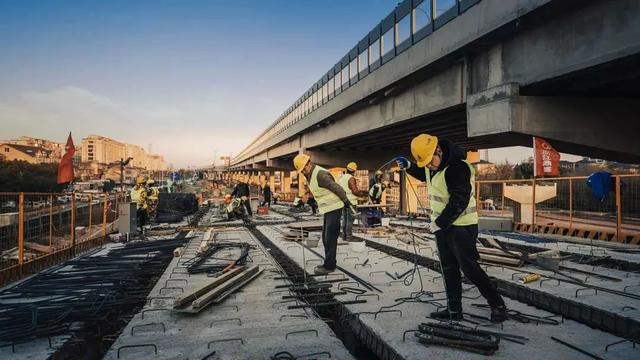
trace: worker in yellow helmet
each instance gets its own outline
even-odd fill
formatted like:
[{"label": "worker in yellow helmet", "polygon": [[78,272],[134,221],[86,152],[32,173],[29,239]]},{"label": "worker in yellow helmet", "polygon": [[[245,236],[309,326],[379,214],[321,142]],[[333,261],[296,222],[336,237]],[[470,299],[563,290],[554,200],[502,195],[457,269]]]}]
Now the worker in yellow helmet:
[{"label": "worker in yellow helmet", "polygon": [[462,305],[461,301],[462,291],[460,271],[478,288],[482,296],[486,298],[491,308],[491,321],[497,323],[505,321],[507,317],[505,303],[492,284],[489,278],[478,263],[479,256],[476,246],[478,231],[478,217],[474,195],[475,171],[465,159],[466,155],[464,151],[449,141],[441,141],[435,136],[421,133],[411,141],[411,152],[417,163],[414,164],[404,157],[395,158],[399,167],[413,177],[427,183],[430,203],[432,212],[430,226],[431,232],[435,234],[443,273],[448,302],[447,310],[430,313],[433,318],[449,320],[462,320]]},{"label": "worker in yellow helmet", "polygon": [[134,187],[130,191],[130,197],[132,202],[136,203],[137,207],[136,217],[138,226],[141,234],[144,234],[144,227],[148,218],[147,209],[148,208],[146,182],[144,176],[138,176],[135,181],[136,183]]},{"label": "worker in yellow helmet", "polygon": [[[356,206],[358,203],[358,197],[365,197],[368,195],[367,191],[359,190],[358,187],[356,178],[354,176],[357,169],[357,164],[354,162],[350,162],[346,167],[346,172],[339,178],[338,183],[345,191],[351,205]],[[352,230],[354,218],[351,209],[345,207],[343,210],[342,219],[342,229],[343,239],[346,241],[350,241],[352,236]]]},{"label": "worker in yellow helmet", "polygon": [[314,271],[320,275],[329,273],[335,271],[336,265],[337,240],[340,232],[340,221],[343,207],[351,208],[352,206],[344,190],[334,179],[330,172],[323,168],[312,163],[309,155],[300,153],[296,156],[293,161],[295,169],[306,178],[310,191],[317,202],[320,214],[323,214],[323,224],[322,237],[325,253],[325,259],[323,264],[316,267]]},{"label": "worker in yellow helmet", "polygon": [[248,177],[243,175],[239,178],[239,182],[234,188],[231,195],[234,197],[242,199],[242,204],[246,209],[248,216],[252,218],[252,211],[250,203],[250,187],[248,183]]}]

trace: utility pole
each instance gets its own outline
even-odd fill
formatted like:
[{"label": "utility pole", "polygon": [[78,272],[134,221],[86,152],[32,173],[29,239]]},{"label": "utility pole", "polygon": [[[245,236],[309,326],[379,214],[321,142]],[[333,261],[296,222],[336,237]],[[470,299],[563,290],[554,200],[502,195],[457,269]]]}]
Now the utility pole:
[{"label": "utility pole", "polygon": [[125,160],[124,161],[122,157],[120,160],[120,188],[121,192],[124,192],[123,185],[123,177],[124,167],[129,164],[129,162],[134,158],[130,157]]}]

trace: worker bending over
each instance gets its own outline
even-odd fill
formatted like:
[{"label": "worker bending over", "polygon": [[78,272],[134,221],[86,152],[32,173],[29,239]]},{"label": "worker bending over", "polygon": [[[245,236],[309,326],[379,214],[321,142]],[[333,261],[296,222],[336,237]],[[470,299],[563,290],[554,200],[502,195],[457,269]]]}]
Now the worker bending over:
[{"label": "worker bending over", "polygon": [[462,320],[462,287],[460,270],[479,290],[481,294],[488,302],[491,308],[491,321],[497,323],[506,320],[506,309],[505,304],[488,277],[478,263],[479,255],[476,246],[478,231],[478,216],[474,195],[475,171],[465,159],[465,152],[449,141],[439,141],[437,137],[426,134],[420,134],[411,141],[411,152],[417,163],[413,165],[407,158],[399,157],[395,159],[400,168],[406,170],[407,174],[427,183],[430,203],[432,211],[430,227],[431,233],[435,234],[442,267],[448,302],[448,309],[431,313],[432,318]]},{"label": "worker bending over", "polygon": [[252,211],[250,203],[250,189],[246,179],[243,175],[239,180],[239,182],[234,188],[231,195],[234,197],[240,198],[247,211],[248,216],[252,218]]},{"label": "worker bending over", "polygon": [[148,204],[147,199],[147,190],[145,186],[145,178],[139,175],[136,179],[136,183],[134,187],[130,190],[130,194],[131,202],[136,203],[136,214],[137,224],[139,228],[140,233],[144,236],[144,227],[146,224],[148,214],[147,213]]},{"label": "worker bending over", "polygon": [[[355,207],[358,203],[358,197],[365,197],[368,195],[367,191],[358,190],[357,181],[354,175],[357,170],[357,165],[355,162],[351,162],[346,166],[346,171],[339,180],[338,183],[344,190],[351,205]],[[351,208],[345,207],[342,212],[342,223],[343,221],[342,229],[343,239],[346,241],[350,241],[352,236],[352,230],[354,218]]]},{"label": "worker bending over", "polygon": [[307,179],[310,191],[317,202],[320,214],[323,214],[323,226],[322,237],[325,253],[325,259],[323,264],[316,267],[315,274],[326,274],[334,271],[336,267],[336,261],[337,241],[340,230],[340,224],[341,212],[344,207],[351,208],[351,205],[343,188],[335,182],[332,175],[325,169],[312,163],[309,155],[305,154],[298,154],[293,161],[295,169]]}]

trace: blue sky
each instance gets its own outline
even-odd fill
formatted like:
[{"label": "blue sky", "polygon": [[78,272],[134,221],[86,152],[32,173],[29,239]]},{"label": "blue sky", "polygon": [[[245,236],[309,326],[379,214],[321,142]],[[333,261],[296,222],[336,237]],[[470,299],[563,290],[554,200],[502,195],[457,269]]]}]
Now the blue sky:
[{"label": "blue sky", "polygon": [[73,132],[76,143],[83,137],[94,133],[151,148],[176,166],[211,164],[215,154],[237,153],[361,39],[377,23],[395,7],[397,1],[378,0],[272,1],[156,0],[152,1],[92,0],[0,0],[0,7],[0,139],[26,135],[42,137],[63,142],[69,130]]}]

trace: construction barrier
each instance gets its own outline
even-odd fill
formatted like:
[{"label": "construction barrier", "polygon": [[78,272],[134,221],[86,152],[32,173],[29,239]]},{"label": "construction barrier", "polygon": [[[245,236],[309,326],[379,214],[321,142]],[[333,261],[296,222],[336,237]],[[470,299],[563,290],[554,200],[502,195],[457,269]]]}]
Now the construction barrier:
[{"label": "construction barrier", "polygon": [[117,209],[118,203],[126,200],[126,196],[122,194],[52,193],[0,193],[0,286],[1,286],[62,262],[79,254],[102,245],[107,235],[114,230],[118,214]]},{"label": "construction barrier", "polygon": [[477,181],[475,194],[480,215],[484,216],[507,217],[513,219],[514,229],[518,231],[553,234],[633,244],[640,244],[640,175],[613,175],[612,187],[608,197],[601,201],[594,197],[590,188],[587,184],[587,177],[541,178],[537,179]]}]

